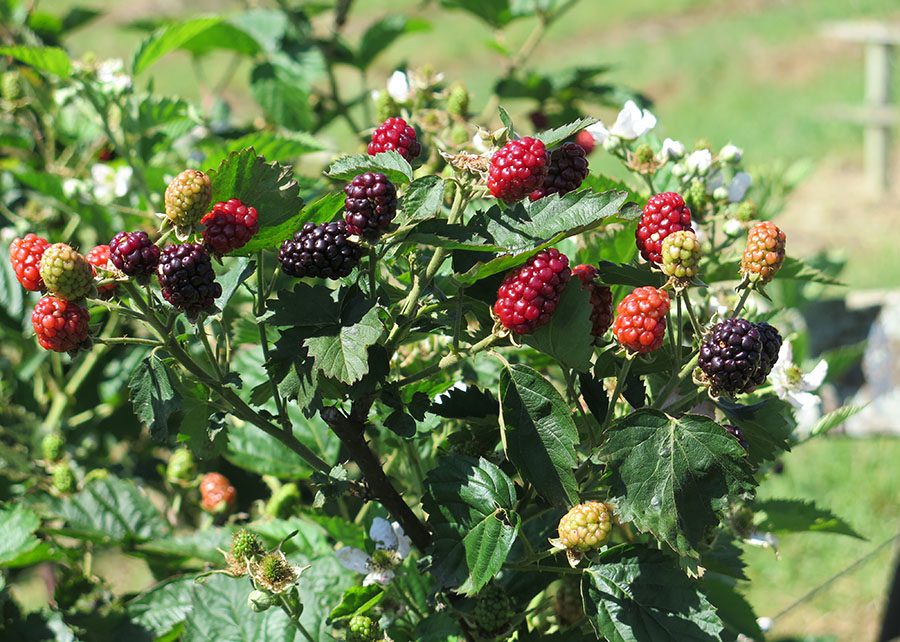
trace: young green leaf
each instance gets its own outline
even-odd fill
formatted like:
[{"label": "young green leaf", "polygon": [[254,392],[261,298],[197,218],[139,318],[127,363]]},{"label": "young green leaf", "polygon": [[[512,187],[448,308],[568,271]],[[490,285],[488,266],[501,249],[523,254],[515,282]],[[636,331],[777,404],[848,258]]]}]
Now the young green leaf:
[{"label": "young green leaf", "polygon": [[0,567],[15,566],[16,559],[32,551],[42,544],[33,534],[41,524],[38,516],[22,504],[14,504],[0,510],[0,532],[4,533],[0,541]]},{"label": "young green leaf", "polygon": [[72,66],[68,54],[62,49],[58,47],[32,47],[19,45],[21,46],[14,46],[0,47],[0,55],[9,56],[18,60],[39,70],[51,73],[63,78],[68,77],[72,72]]},{"label": "young green leaf", "polygon": [[409,222],[425,220],[433,217],[439,213],[442,207],[447,183],[438,176],[425,176],[412,182],[408,187],[403,197],[403,210],[395,220],[399,226]]},{"label": "young green leaf", "polygon": [[542,141],[548,150],[560,144],[578,132],[585,128],[598,122],[597,118],[582,118],[557,128],[536,134],[535,138]]},{"label": "young green leaf", "polygon": [[126,611],[133,622],[151,631],[157,636],[162,636],[169,632],[173,627],[183,621],[191,610],[190,602],[192,589],[197,586],[192,577],[167,581],[142,594],[127,604]]},{"label": "young green leaf", "polygon": [[366,154],[341,156],[330,165],[326,173],[330,178],[345,180],[351,180],[358,175],[367,172],[379,172],[385,174],[389,180],[395,183],[407,183],[413,181],[413,171],[408,162],[397,152],[392,150],[371,156]]},{"label": "young green leaf", "polygon": [[574,447],[578,440],[578,435],[570,407],[551,383],[534,369],[522,364],[505,366],[500,379],[500,399],[502,407],[501,425],[505,433],[504,445],[508,457],[522,475],[543,496],[554,505],[567,507],[576,504],[579,499],[574,469],[577,464]]},{"label": "young green leaf", "polygon": [[383,325],[379,317],[379,308],[369,301],[360,300],[348,310],[342,311],[341,324],[322,329],[319,334],[306,340],[305,344],[309,351],[309,355],[315,359],[316,366],[325,376],[350,384],[362,378],[369,371],[368,356],[368,348],[378,340],[383,331]]},{"label": "young green leaf", "polygon": [[346,620],[358,614],[364,614],[379,603],[385,595],[384,587],[376,584],[367,586],[354,586],[346,590],[343,595],[340,604],[335,607],[328,616],[326,623],[331,624],[339,620]]},{"label": "young green leaf", "polygon": [[428,31],[432,28],[428,22],[420,18],[410,18],[403,15],[398,14],[386,16],[370,26],[363,35],[356,56],[356,66],[363,70],[367,69],[379,54],[388,47],[401,35],[419,32]]},{"label": "young green leaf", "polygon": [[154,353],[143,359],[133,372],[129,383],[130,395],[136,417],[147,425],[153,438],[162,442],[168,437],[168,417],[181,408],[182,398],[174,388],[171,375],[161,359]]},{"label": "young green leaf", "polygon": [[167,53],[181,46],[223,20],[223,17],[207,17],[181,21],[165,27],[155,32],[142,43],[135,55],[132,64],[132,74],[137,75],[151,66],[154,62]]},{"label": "young green leaf", "polygon": [[616,515],[622,522],[633,522],[641,531],[649,531],[682,555],[697,557],[695,548],[703,539],[708,528],[718,523],[718,512],[727,508],[733,500],[751,495],[756,484],[744,450],[732,436],[712,420],[698,415],[688,415],[676,419],[654,409],[640,409],[615,422],[608,431],[608,439],[599,456],[610,468],[610,502],[616,506]]}]

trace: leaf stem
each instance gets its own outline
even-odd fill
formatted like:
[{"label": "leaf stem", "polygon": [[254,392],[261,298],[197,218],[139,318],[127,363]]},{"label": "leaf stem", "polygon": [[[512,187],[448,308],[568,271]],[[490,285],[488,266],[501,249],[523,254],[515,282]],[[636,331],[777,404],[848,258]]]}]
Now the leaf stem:
[{"label": "leaf stem", "polygon": [[627,353],[625,360],[616,377],[615,387],[612,395],[610,398],[605,417],[599,433],[601,435],[606,431],[609,426],[614,415],[615,408],[619,395],[624,388],[625,382],[630,370],[633,359],[637,357]]},{"label": "leaf stem", "polygon": [[744,289],[744,290],[733,312],[731,313],[730,318],[736,318],[743,308],[746,302],[749,297],[752,289],[748,287]]},{"label": "leaf stem", "polygon": [[683,296],[688,314],[695,334],[695,338],[699,341],[702,341],[703,335],[702,329],[694,312],[688,288],[683,291]]},{"label": "leaf stem", "polygon": [[400,388],[429,377],[437,373],[452,367],[461,361],[478,353],[488,348],[500,338],[494,334],[490,334],[478,342],[468,348],[455,353],[451,353],[443,357],[436,363],[416,373],[398,381],[395,385]]},{"label": "leaf stem", "polygon": [[[290,432],[290,421],[281,394],[269,368],[270,354],[266,325],[266,321],[257,321],[258,331],[264,359],[264,366],[272,391],[280,423],[286,431]],[[261,249],[257,254],[257,296],[255,313],[258,318],[264,315],[266,308],[266,290],[263,273],[264,259],[264,254]]]}]

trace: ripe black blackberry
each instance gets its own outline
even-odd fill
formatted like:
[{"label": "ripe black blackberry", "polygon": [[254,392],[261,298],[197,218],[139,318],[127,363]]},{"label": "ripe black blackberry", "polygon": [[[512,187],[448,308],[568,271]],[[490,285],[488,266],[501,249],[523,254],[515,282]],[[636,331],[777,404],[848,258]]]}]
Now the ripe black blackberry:
[{"label": "ripe black blackberry", "polygon": [[383,173],[368,172],[357,176],[345,188],[345,219],[349,233],[361,235],[369,239],[375,239],[388,228],[396,213],[396,188]]},{"label": "ripe black blackberry", "polygon": [[338,279],[349,275],[358,263],[361,255],[361,249],[359,245],[348,238],[351,234],[346,223],[342,220],[318,225],[308,221],[293,237],[282,244],[278,256],[285,274],[298,278],[309,277]]},{"label": "ripe black blackberry", "polygon": [[413,127],[409,126],[405,120],[399,117],[390,117],[374,131],[371,142],[367,146],[368,155],[375,155],[379,153],[392,150],[397,151],[406,161],[411,161],[418,157],[421,152],[421,145],[418,141],[416,133]]},{"label": "ripe black blackberry", "polygon": [[683,230],[693,231],[691,224],[691,212],[680,195],[673,192],[667,192],[654,195],[648,201],[643,211],[642,217],[636,232],[636,243],[641,254],[644,259],[658,264],[662,262],[662,243],[669,234]]},{"label": "ripe black blackberry", "polygon": [[699,366],[705,376],[712,395],[717,396],[723,392],[732,395],[752,391],[759,384],[754,381],[763,359],[763,342],[760,330],[756,325],[744,319],[732,318],[718,324],[711,329],[701,347],[699,357]]},{"label": "ripe black blackberry", "polygon": [[[763,345],[759,367],[752,378],[753,388],[763,385],[777,360],[782,343],[782,337],[776,328],[765,322],[755,324],[759,332]],[[748,393],[753,390],[747,390]]]},{"label": "ripe black blackberry", "polygon": [[170,244],[162,251],[157,269],[159,282],[164,298],[176,308],[185,311],[189,318],[194,318],[200,313],[212,307],[216,298],[222,295],[222,288],[216,281],[209,253],[203,245],[196,243]]},{"label": "ripe black blackberry", "polygon": [[554,193],[562,195],[578,189],[589,173],[585,151],[582,146],[569,141],[551,153],[549,169],[542,185],[533,191],[529,196],[530,200],[534,201]]},{"label": "ripe black blackberry", "polygon": [[558,304],[560,296],[571,276],[571,270],[568,266],[568,258],[555,249],[549,249],[540,252],[532,257],[522,266],[508,273],[499,289],[494,307],[494,312],[504,326],[519,335],[530,333],[549,321]]},{"label": "ripe black blackberry", "polygon": [[135,232],[120,232],[109,242],[110,252],[110,259],[117,269],[121,270],[126,275],[136,278],[138,282],[145,283],[149,280],[149,276],[154,273],[159,262],[160,250],[151,240],[146,232],[139,231]]}]

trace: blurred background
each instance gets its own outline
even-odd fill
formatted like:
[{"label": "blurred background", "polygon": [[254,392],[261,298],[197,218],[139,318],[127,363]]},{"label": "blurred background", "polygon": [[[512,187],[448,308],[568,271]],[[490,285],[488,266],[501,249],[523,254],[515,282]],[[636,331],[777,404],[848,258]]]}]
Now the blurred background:
[{"label": "blurred background", "polygon": [[[760,497],[811,497],[845,519],[866,541],[842,535],[809,533],[781,536],[775,549],[747,546],[748,597],[759,615],[772,619],[772,639],[876,640],[897,553],[894,537],[900,524],[900,444],[894,419],[900,406],[894,396],[900,377],[900,330],[894,327],[900,311],[900,256],[893,233],[900,210],[900,162],[888,170],[888,189],[873,188],[864,165],[864,119],[849,113],[873,96],[866,75],[868,37],[835,37],[834,22],[863,21],[900,29],[900,5],[894,0],[583,0],[540,35],[528,60],[528,68],[549,75],[573,65],[607,67],[603,80],[639,92],[659,122],[654,134],[683,141],[690,149],[704,137],[716,149],[730,142],[744,150],[744,163],[756,175],[776,176],[785,206],[775,221],[788,235],[788,254],[846,265],[840,277],[847,287],[818,286],[819,300],[803,311],[809,329],[806,370],[823,351],[843,350],[846,367],[831,371],[822,396],[870,405],[832,435],[800,445],[762,485]],[[356,43],[371,24],[386,14],[404,14],[415,26],[378,54],[363,71],[348,65],[337,66],[335,82],[346,94],[383,89],[396,69],[442,73],[447,84],[460,79],[469,88],[474,112],[483,108],[506,61],[503,51],[516,51],[534,35],[534,20],[516,20],[500,29],[441,3],[406,0],[369,0],[355,3],[342,37]],[[98,14],[64,39],[72,58],[130,59],[149,30],[166,20],[237,11],[266,3],[217,0],[47,0],[39,6],[57,16],[73,9],[92,9]],[[261,119],[262,112],[251,90],[252,57],[217,50],[199,59],[178,50],[165,56],[135,80],[136,89],[152,85],[158,94],[179,96],[206,109],[228,109],[234,121]],[[324,156],[361,149],[357,136],[344,120],[333,120],[315,136],[328,147]],[[533,97],[501,100],[521,129],[530,132],[532,116],[546,107]],[[590,157],[592,170],[624,178],[620,164],[599,148]],[[596,103],[594,116],[611,125],[621,105]],[[313,28],[327,35],[331,13],[312,20]],[[378,124],[365,111],[355,113],[362,129]],[[887,69],[890,82],[899,83],[895,56]],[[305,156],[299,163],[322,164],[317,156]],[[326,82],[312,71],[315,84]]]}]

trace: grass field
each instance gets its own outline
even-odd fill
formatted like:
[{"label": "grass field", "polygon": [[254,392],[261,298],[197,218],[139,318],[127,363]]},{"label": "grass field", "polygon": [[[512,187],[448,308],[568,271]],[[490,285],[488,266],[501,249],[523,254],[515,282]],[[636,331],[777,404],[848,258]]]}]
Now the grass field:
[{"label": "grass field", "polygon": [[[827,120],[823,109],[830,105],[860,103],[863,95],[863,54],[861,46],[826,40],[821,34],[821,24],[833,20],[900,17],[897,0],[632,0],[628,2],[585,0],[548,31],[530,61],[538,68],[551,71],[562,66],[613,65],[609,78],[641,90],[653,100],[660,123],[657,133],[690,143],[703,136],[716,146],[731,142],[744,147],[749,164],[766,164],[772,159],[815,159],[818,166],[785,215],[783,226],[804,252],[825,249],[846,251],[850,265],[845,279],[853,287],[882,288],[900,286],[900,260],[892,235],[884,234],[900,211],[889,201],[874,202],[865,195],[859,179],[862,134],[858,127]],[[777,560],[771,550],[749,548],[746,555],[753,584],[747,593],[760,615],[771,617],[896,532],[900,522],[897,462],[900,458],[900,439],[851,440],[836,437],[808,443],[787,457],[785,473],[766,480],[759,491],[762,497],[815,497],[868,538],[865,542],[839,535],[807,534],[782,537]],[[366,81],[379,88],[400,60],[415,68],[430,64],[451,79],[464,79],[480,107],[502,59],[485,44],[496,36],[488,27],[459,12],[436,11],[435,5],[407,0],[373,0],[358,2],[346,35],[351,41],[387,11],[421,16],[432,23],[432,31],[407,37],[376,60]],[[889,547],[777,620],[774,635],[817,633],[848,642],[874,641],[896,549]],[[205,0],[195,2],[54,0],[45,7],[92,4],[110,14],[77,34],[71,42],[74,52],[130,58],[142,35],[116,27],[139,18],[227,11],[239,3]],[[154,66],[152,75],[159,90],[201,99],[203,88],[189,72],[190,62],[183,54],[171,54]],[[245,95],[247,67],[241,67],[227,94],[239,113],[252,117],[254,108]],[[527,37],[535,23],[523,19],[507,29],[502,38],[513,49]],[[229,57],[217,54],[202,66],[207,83],[213,85]],[[537,105],[525,102],[508,105],[519,121]],[[337,148],[348,133],[337,126],[324,134]],[[592,165],[602,171],[612,168],[601,152],[592,156]],[[345,83],[358,83],[358,73],[343,69],[340,78]],[[605,107],[594,114],[609,121],[616,111]],[[847,222],[853,218],[855,235],[848,241]]]}]

